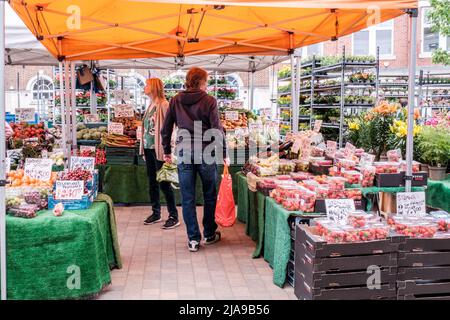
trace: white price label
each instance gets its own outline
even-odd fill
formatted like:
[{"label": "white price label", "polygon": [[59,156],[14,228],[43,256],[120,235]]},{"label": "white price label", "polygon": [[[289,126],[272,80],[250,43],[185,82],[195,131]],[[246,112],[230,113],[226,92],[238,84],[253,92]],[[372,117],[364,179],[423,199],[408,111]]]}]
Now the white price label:
[{"label": "white price label", "polygon": [[233,121],[237,121],[239,118],[239,112],[235,111],[225,111],[225,119],[228,120]]},{"label": "white price label", "polygon": [[76,157],[71,157],[70,162],[70,169],[73,170],[79,168],[84,169],[82,170],[94,171],[95,167],[95,158],[93,157],[80,157],[74,156]]},{"label": "white price label", "polygon": [[397,193],[397,214],[408,216],[425,216],[426,214],[425,192],[404,192],[402,193]]},{"label": "white price label", "polygon": [[329,219],[341,225],[345,225],[347,222],[347,217],[349,213],[355,211],[355,205],[353,199],[325,199],[326,211],[328,219]]},{"label": "white price label", "polygon": [[108,125],[108,133],[111,134],[116,134],[123,135],[124,127],[122,123],[112,122],[111,121]]},{"label": "white price label", "polygon": [[359,164],[360,168],[373,165],[374,159],[375,159],[375,155],[370,154],[366,153],[364,153],[361,157]]},{"label": "white price label", "polygon": [[122,100],[126,101],[130,100],[130,94],[128,90],[121,90],[119,89],[114,91],[114,98],[118,101],[122,101]]},{"label": "white price label", "polygon": [[129,118],[133,118],[135,114],[134,113],[134,109],[132,105],[118,105],[114,106],[114,116],[117,118],[124,118],[122,117]]},{"label": "white price label", "polygon": [[35,120],[35,109],[33,108],[16,108],[15,110],[17,123],[18,122],[30,122]]},{"label": "white price label", "polygon": [[88,151],[90,152],[94,152],[94,153],[96,152],[96,148],[95,146],[91,146],[81,145],[80,148],[80,152]]},{"label": "white price label", "polygon": [[81,200],[84,193],[84,181],[80,180],[76,180],[78,181],[56,181],[56,186],[55,199],[58,200]]},{"label": "white price label", "polygon": [[51,177],[52,166],[54,161],[50,159],[28,158],[25,161],[24,175],[29,177],[43,181],[49,181]]},{"label": "white price label", "polygon": [[96,123],[100,122],[99,115],[97,114],[86,114],[88,115],[84,115],[84,122],[87,123]]},{"label": "white price label", "polygon": [[330,156],[334,157],[335,154],[337,149],[337,143],[336,141],[328,140],[326,143],[326,154],[330,155]]}]

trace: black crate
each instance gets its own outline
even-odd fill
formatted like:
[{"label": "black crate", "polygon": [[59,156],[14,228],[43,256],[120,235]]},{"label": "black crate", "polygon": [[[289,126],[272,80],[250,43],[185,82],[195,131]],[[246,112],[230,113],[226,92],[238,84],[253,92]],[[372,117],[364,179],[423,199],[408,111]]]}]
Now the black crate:
[{"label": "black crate", "polygon": [[130,157],[134,158],[134,157],[136,154],[136,147],[106,147],[105,150],[107,158],[108,156],[121,157]]},{"label": "black crate", "polygon": [[[307,273],[297,270],[296,271],[296,281],[299,283],[304,282],[313,288],[335,288],[339,287],[362,286],[366,285],[371,273],[366,270],[362,271],[353,271],[341,273],[329,273],[325,272]],[[397,279],[397,268],[393,267],[380,268],[380,283],[385,284],[395,284]]]},{"label": "black crate", "polygon": [[413,238],[403,237],[401,242],[399,245],[399,250],[409,252],[407,251],[415,252],[438,251],[450,251],[450,238]]},{"label": "black crate", "polygon": [[429,251],[425,252],[399,252],[398,261],[398,267],[416,267],[439,266],[443,266],[450,265],[450,251],[446,252],[440,252],[438,251],[434,252]]},{"label": "black crate", "polygon": [[[314,212],[319,213],[326,213],[326,209],[325,200],[323,199],[318,199],[315,201],[315,205]],[[364,198],[360,199],[362,200],[354,200],[356,210],[361,210],[365,211],[366,210],[367,200]]]},{"label": "black crate", "polygon": [[353,243],[329,244],[316,235],[316,227],[311,227],[303,225],[298,225],[296,231],[296,250],[301,250],[301,247],[313,257],[328,257],[351,256],[355,256],[379,254],[386,253],[397,252],[398,248],[399,237],[391,237],[384,240],[379,240]]},{"label": "black crate", "polygon": [[416,280],[428,280],[432,281],[439,280],[450,280],[450,266],[437,266],[435,267],[398,267],[398,273],[397,278],[399,281]]},{"label": "black crate", "polygon": [[328,288],[312,288],[305,282],[299,281],[296,279],[294,291],[295,295],[301,300],[388,300],[396,300],[396,285],[391,283],[380,285],[380,289],[368,289],[367,286],[359,287]]},{"label": "black crate", "polygon": [[450,300],[450,296],[441,296],[437,295],[437,296],[432,295],[420,296],[421,295],[416,296],[412,294],[408,294],[410,295],[397,296],[397,300],[438,300],[436,301],[445,300]]},{"label": "black crate", "polygon": [[430,296],[428,297],[438,296],[436,297],[449,296],[450,298],[450,281],[442,282],[410,280],[406,281],[398,281],[397,286],[397,296],[400,297],[404,296],[413,295],[416,297],[423,297]]},{"label": "black crate", "polygon": [[399,172],[401,173],[377,173],[375,176],[375,186],[380,187],[396,187],[403,186],[404,184],[404,179],[405,173],[403,172]]}]

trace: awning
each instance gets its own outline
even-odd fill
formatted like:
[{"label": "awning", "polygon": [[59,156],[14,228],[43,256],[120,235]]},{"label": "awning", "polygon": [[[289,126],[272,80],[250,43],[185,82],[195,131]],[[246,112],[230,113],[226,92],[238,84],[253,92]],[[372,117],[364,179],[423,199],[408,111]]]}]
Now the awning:
[{"label": "awning", "polygon": [[417,1],[405,0],[380,0],[376,1],[336,0],[315,1],[311,0],[297,1],[208,1],[190,0],[186,1],[174,0],[115,0],[63,0],[53,1],[31,0],[27,1],[11,0],[11,5],[28,27],[54,57],[69,60],[92,60],[167,57],[187,57],[199,55],[216,54],[222,55],[235,54],[252,56],[271,55],[288,55],[296,48],[341,37],[396,17],[404,13],[404,9],[417,7]]}]

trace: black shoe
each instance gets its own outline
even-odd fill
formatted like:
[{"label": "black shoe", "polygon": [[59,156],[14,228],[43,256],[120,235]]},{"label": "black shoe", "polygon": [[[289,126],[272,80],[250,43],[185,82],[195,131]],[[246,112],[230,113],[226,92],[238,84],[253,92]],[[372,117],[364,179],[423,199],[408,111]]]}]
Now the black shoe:
[{"label": "black shoe", "polygon": [[209,237],[204,239],[204,244],[206,245],[210,245],[215,243],[221,240],[221,233],[218,231],[216,231],[215,235],[211,237]]},{"label": "black shoe", "polygon": [[153,214],[149,216],[144,222],[145,225],[149,225],[161,222],[163,221],[161,217],[162,216],[158,216],[154,214]]},{"label": "black shoe", "polygon": [[197,252],[199,250],[200,244],[198,241],[194,240],[190,240],[188,243],[188,247],[189,251],[193,252]]},{"label": "black shoe", "polygon": [[180,224],[179,220],[173,217],[169,217],[167,221],[166,221],[162,227],[162,229],[172,229],[177,227],[181,225]]}]

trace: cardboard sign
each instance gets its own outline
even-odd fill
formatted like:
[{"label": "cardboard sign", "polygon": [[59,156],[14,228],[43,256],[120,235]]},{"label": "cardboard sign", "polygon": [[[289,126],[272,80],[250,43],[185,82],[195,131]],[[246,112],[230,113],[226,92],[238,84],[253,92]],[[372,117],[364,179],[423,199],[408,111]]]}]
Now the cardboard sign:
[{"label": "cardboard sign", "polygon": [[129,118],[133,118],[135,114],[134,113],[134,109],[132,105],[118,105],[114,106],[114,116],[117,118],[124,118],[122,117]]},{"label": "cardboard sign", "polygon": [[345,225],[347,222],[347,217],[349,213],[355,211],[355,205],[353,199],[325,199],[326,211],[328,219],[329,219],[341,225]]},{"label": "cardboard sign", "polygon": [[108,125],[108,133],[111,134],[116,134],[123,135],[124,127],[122,123],[112,122],[111,121]]},{"label": "cardboard sign", "polygon": [[19,122],[30,122],[35,120],[35,109],[33,108],[17,108],[15,109],[16,117],[16,121]]},{"label": "cardboard sign", "polygon": [[80,148],[80,152],[86,151],[93,152],[95,153],[96,151],[96,147],[94,146],[89,146],[81,145]]},{"label": "cardboard sign", "polygon": [[95,123],[100,122],[99,115],[97,114],[86,114],[88,115],[84,115],[84,122],[87,123]]},{"label": "cardboard sign", "polygon": [[375,155],[370,154],[366,153],[364,153],[361,157],[359,164],[360,167],[364,167],[373,165],[374,159],[375,159]]},{"label": "cardboard sign", "polygon": [[51,177],[52,166],[53,164],[53,160],[49,159],[31,158],[27,158],[25,161],[24,175],[29,177],[43,181],[49,181]]},{"label": "cardboard sign", "polygon": [[237,121],[239,118],[239,112],[235,111],[225,111],[225,118],[226,120]]},{"label": "cardboard sign", "polygon": [[397,193],[397,214],[408,216],[422,216],[426,215],[425,192],[404,192],[402,193]]},{"label": "cardboard sign", "polygon": [[323,120],[315,120],[314,125],[313,131],[318,132],[320,131],[322,123],[323,123]]},{"label": "cardboard sign", "polygon": [[81,168],[92,172],[95,168],[95,158],[93,157],[81,157],[75,156],[70,158],[70,170],[75,170],[73,169]]},{"label": "cardboard sign", "polygon": [[56,181],[56,186],[55,199],[58,200],[81,200],[84,193],[84,181],[80,180],[74,181],[58,181],[60,180]]},{"label": "cardboard sign", "polygon": [[126,101],[130,100],[130,94],[128,90],[124,90],[116,89],[118,90],[114,90],[114,98],[118,101],[122,101],[122,100]]}]

